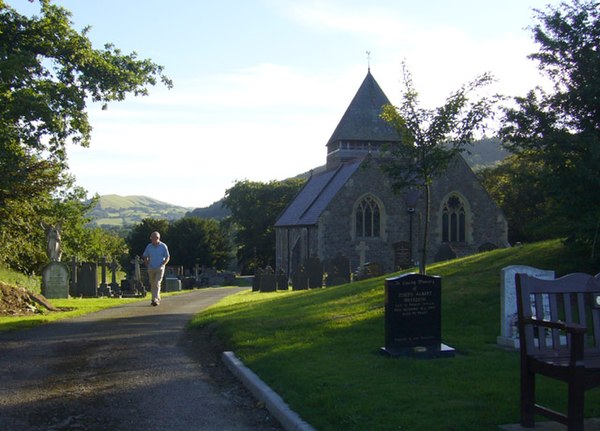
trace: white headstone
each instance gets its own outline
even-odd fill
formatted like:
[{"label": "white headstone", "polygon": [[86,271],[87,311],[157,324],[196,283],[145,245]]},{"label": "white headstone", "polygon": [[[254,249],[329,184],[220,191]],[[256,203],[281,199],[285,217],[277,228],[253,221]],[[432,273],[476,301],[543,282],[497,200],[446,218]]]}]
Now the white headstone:
[{"label": "white headstone", "polygon": [[524,273],[540,279],[555,279],[555,272],[552,270],[545,270],[523,265],[513,265],[505,267],[501,271],[501,284],[500,289],[501,311],[501,335],[497,337],[497,344],[501,346],[516,349],[519,347],[519,337],[516,325],[517,319],[517,309],[515,275],[518,273]]},{"label": "white headstone", "polygon": [[47,299],[65,298],[69,298],[69,280],[70,274],[68,266],[65,264],[57,261],[53,261],[44,267],[42,274],[42,293]]}]

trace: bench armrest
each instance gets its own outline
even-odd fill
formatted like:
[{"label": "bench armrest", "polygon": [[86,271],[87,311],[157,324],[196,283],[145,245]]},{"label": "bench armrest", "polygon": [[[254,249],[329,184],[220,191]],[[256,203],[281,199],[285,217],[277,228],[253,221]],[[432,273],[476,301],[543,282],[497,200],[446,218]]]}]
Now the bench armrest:
[{"label": "bench armrest", "polygon": [[562,330],[570,334],[583,334],[587,332],[586,326],[574,323],[567,323],[560,320],[556,321],[545,320],[541,320],[534,317],[530,317],[523,322],[526,324],[531,324],[534,326],[544,327],[552,329],[557,329]]},{"label": "bench armrest", "polygon": [[557,321],[541,320],[531,316],[530,318],[526,319],[524,323],[534,326],[561,330],[566,332],[570,337],[569,345],[570,349],[569,362],[570,366],[583,366],[584,352],[584,335],[587,331],[586,326],[574,323],[568,323],[561,321]]}]

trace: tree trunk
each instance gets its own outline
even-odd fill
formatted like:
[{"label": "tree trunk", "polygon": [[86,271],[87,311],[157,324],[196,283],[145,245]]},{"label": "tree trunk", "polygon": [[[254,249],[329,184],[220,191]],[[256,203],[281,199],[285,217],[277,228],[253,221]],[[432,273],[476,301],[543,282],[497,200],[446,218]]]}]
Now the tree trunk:
[{"label": "tree trunk", "polygon": [[429,226],[430,210],[430,188],[429,184],[425,184],[425,216],[423,234],[423,240],[421,252],[421,258],[419,264],[419,273],[426,276],[426,267],[427,247]]}]

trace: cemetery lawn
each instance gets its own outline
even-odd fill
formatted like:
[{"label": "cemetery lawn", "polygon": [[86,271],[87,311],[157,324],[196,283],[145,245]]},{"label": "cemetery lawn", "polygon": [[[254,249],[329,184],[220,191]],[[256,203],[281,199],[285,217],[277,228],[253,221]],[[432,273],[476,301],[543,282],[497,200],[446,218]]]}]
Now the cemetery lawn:
[{"label": "cemetery lawn", "polygon": [[[442,342],[456,349],[455,358],[423,360],[387,357],[379,352],[384,340],[384,277],[316,290],[261,293],[248,291],[233,295],[195,317],[191,324],[201,337],[208,338],[216,345],[232,351],[289,404],[292,409],[319,431],[357,430],[444,430],[467,431],[496,430],[498,425],[519,423],[519,356],[517,352],[503,350],[496,345],[496,338],[500,333],[500,270],[509,265],[528,265],[543,269],[554,269],[557,276],[576,271],[590,271],[569,260],[560,241],[555,240],[484,253],[430,266],[427,274],[442,276]],[[538,378],[538,398],[556,409],[564,410],[566,398],[565,384]],[[586,393],[586,417],[600,417],[600,390]]]},{"label": "cemetery lawn", "polygon": [[0,332],[25,329],[63,319],[75,317],[128,303],[142,300],[147,302],[147,298],[115,298],[102,297],[98,298],[84,298],[52,299],[48,301],[55,307],[61,309],[61,311],[49,311],[39,306],[38,312],[14,315],[0,315]]}]

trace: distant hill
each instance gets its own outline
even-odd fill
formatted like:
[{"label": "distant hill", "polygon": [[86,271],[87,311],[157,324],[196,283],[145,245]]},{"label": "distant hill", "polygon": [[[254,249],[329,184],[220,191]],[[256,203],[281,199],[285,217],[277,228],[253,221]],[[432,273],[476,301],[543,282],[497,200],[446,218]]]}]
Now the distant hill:
[{"label": "distant hill", "polygon": [[92,224],[103,227],[122,227],[135,224],[140,223],[142,219],[148,218],[174,220],[184,217],[191,209],[170,204],[145,196],[123,196],[112,194],[110,195],[102,195],[94,209],[89,212],[88,216],[92,218]]},{"label": "distant hill", "polygon": [[[221,220],[230,215],[230,211],[222,206],[223,200],[218,201],[205,208],[186,208],[170,204],[145,196],[123,196],[112,194],[101,196],[97,206],[88,214],[92,219],[92,224],[103,227],[112,228],[120,228],[140,223],[142,219],[149,218],[175,220],[188,216],[194,216]],[[487,138],[476,142],[471,146],[467,146],[468,151],[462,154],[468,164],[475,170],[487,166],[491,166],[504,159],[509,153],[501,147],[500,139],[495,138]],[[298,175],[296,177],[308,179],[311,174],[316,174],[326,170],[324,165]]]},{"label": "distant hill", "polygon": [[501,141],[497,138],[486,138],[475,142],[471,145],[466,146],[466,150],[463,154],[463,156],[472,169],[476,171],[481,168],[491,166],[501,161],[510,154],[508,151],[501,147]]},{"label": "distant hill", "polygon": [[207,207],[201,208],[196,208],[186,214],[186,216],[194,216],[209,219],[214,219],[221,220],[230,215],[230,212],[227,208],[223,207],[223,200],[220,200]]}]

